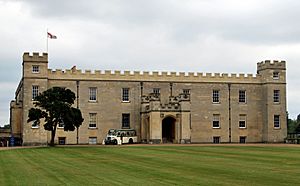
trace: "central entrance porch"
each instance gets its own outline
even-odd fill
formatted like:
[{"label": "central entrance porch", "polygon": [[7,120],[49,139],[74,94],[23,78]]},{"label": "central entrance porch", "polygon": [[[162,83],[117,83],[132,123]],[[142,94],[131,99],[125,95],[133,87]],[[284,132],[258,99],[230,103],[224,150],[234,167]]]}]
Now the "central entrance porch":
[{"label": "central entrance porch", "polygon": [[162,143],[174,143],[175,141],[175,125],[176,119],[173,119],[175,118],[169,116],[169,117],[164,118],[162,121]]},{"label": "central entrance porch", "polygon": [[190,94],[180,94],[177,96],[169,96],[168,103],[162,103],[160,99],[160,94],[154,94],[154,93],[146,96],[142,96],[141,104],[141,142],[150,143],[150,144],[157,143],[191,143],[191,125],[190,102]]}]

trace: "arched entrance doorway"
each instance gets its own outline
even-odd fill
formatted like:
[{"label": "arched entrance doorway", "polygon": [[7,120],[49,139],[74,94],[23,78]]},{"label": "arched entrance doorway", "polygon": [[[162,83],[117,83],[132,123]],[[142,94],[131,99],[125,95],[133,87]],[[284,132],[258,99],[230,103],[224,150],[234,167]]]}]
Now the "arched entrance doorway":
[{"label": "arched entrance doorway", "polygon": [[175,140],[175,125],[176,119],[175,119],[172,117],[167,117],[162,120],[162,142],[165,143],[173,143]]}]

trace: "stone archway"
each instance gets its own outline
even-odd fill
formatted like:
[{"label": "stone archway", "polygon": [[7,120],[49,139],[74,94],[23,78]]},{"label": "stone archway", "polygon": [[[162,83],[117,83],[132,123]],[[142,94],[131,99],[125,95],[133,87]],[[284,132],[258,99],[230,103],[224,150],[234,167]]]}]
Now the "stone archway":
[{"label": "stone archway", "polygon": [[171,143],[175,142],[175,125],[176,119],[173,119],[175,118],[169,116],[169,117],[164,118],[162,121],[162,143]]}]

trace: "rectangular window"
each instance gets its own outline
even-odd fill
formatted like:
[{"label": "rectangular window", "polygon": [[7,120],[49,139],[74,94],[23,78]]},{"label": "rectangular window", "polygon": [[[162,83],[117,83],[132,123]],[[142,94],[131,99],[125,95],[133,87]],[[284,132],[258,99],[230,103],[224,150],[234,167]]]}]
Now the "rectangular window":
[{"label": "rectangular window", "polygon": [[213,117],[213,128],[220,128],[220,115],[218,114],[214,114]]},{"label": "rectangular window", "polygon": [[153,88],[153,93],[156,94],[160,94],[160,88]]},{"label": "rectangular window", "polygon": [[279,78],[279,72],[273,72],[273,78],[274,80],[278,80]]},{"label": "rectangular window", "polygon": [[280,101],[280,90],[274,90],[273,97],[273,99],[274,103],[279,103]]},{"label": "rectangular window", "polygon": [[213,103],[219,103],[219,90],[213,90],[213,96],[212,94]]},{"label": "rectangular window", "polygon": [[130,114],[122,114],[122,128],[130,128]]},{"label": "rectangular window", "polygon": [[31,127],[34,128],[39,128],[39,122],[35,122],[37,121],[33,122]]},{"label": "rectangular window", "polygon": [[89,116],[89,128],[96,128],[96,124],[97,118],[96,119],[97,114],[95,113],[90,113]]},{"label": "rectangular window", "polygon": [[239,115],[239,128],[246,128],[246,115]]},{"label": "rectangular window", "polygon": [[274,128],[280,128],[280,115],[274,115]]},{"label": "rectangular window", "polygon": [[66,143],[66,137],[58,137],[58,144],[61,145],[65,145]]},{"label": "rectangular window", "polygon": [[64,128],[64,123],[61,119],[58,125],[58,128]]},{"label": "rectangular window", "polygon": [[246,103],[246,91],[244,90],[239,90],[239,103]]},{"label": "rectangular window", "polygon": [[217,144],[220,143],[220,137],[218,136],[214,136],[213,139],[213,143]]},{"label": "rectangular window", "polygon": [[39,86],[35,85],[34,85],[32,87],[32,98],[33,100],[38,96],[39,92]]},{"label": "rectangular window", "polygon": [[89,137],[89,144],[93,144],[91,145],[97,144],[97,137]]},{"label": "rectangular window", "polygon": [[240,143],[246,143],[246,136],[240,136]]},{"label": "rectangular window", "polygon": [[183,94],[190,94],[190,89],[183,89]]},{"label": "rectangular window", "polygon": [[33,65],[32,68],[32,73],[39,73],[39,66],[37,65]]},{"label": "rectangular window", "polygon": [[97,99],[97,88],[95,87],[90,87],[89,90],[89,101],[96,101]]},{"label": "rectangular window", "polygon": [[123,88],[122,91],[122,101],[125,102],[129,102],[129,88]]}]

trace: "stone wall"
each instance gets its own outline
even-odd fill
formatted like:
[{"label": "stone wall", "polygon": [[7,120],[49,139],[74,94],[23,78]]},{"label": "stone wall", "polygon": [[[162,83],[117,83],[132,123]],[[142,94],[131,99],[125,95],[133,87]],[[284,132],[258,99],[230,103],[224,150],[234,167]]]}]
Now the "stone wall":
[{"label": "stone wall", "polygon": [[[189,136],[192,143],[211,143],[214,136],[219,136],[221,142],[229,142],[238,143],[241,136],[247,136],[247,142],[282,142],[286,135],[286,81],[285,62],[271,61],[258,62],[258,75],[248,74],[207,73],[159,72],[101,71],[79,70],[75,67],[67,70],[56,70],[48,69],[48,58],[47,54],[40,55],[36,53],[23,53],[23,79],[18,90],[21,95],[16,96],[22,98],[22,117],[16,123],[20,122],[24,144],[46,144],[50,139],[50,134],[43,129],[42,125],[38,128],[33,128],[26,122],[29,108],[33,107],[32,94],[32,85],[38,85],[41,92],[55,86],[70,88],[78,97],[73,107],[79,107],[85,120],[79,129],[78,134],[80,144],[87,144],[90,137],[97,137],[97,143],[101,143],[110,128],[121,128],[122,113],[130,113],[130,127],[136,129],[139,138],[142,131],[144,137],[156,137],[161,135],[161,121],[160,114],[152,116],[158,119],[154,121],[148,121],[153,129],[150,135],[141,130],[141,96],[151,94],[154,88],[160,88],[161,103],[168,103],[169,96],[182,94],[183,89],[190,89],[190,114],[182,117],[190,118],[190,132],[186,128],[184,135]],[[64,132],[63,129],[57,129],[56,143],[59,137],[66,137],[67,144],[77,144],[77,132]],[[89,128],[89,113],[97,113],[97,128]],[[130,102],[121,102],[122,88],[130,88]],[[279,89],[281,93],[281,100],[279,104],[273,105],[273,89]],[[97,101],[89,101],[89,87],[97,88]],[[220,115],[220,128],[212,128],[212,121],[214,113]],[[220,103],[212,103],[212,90],[220,90]],[[273,118],[274,114],[280,115],[281,128],[277,129],[273,128]],[[247,97],[246,103],[239,103],[239,90],[245,90]],[[239,115],[246,115],[246,128],[239,128]],[[40,73],[32,73],[32,65],[39,65]],[[272,76],[275,71],[280,73],[279,80],[274,80]]]}]

